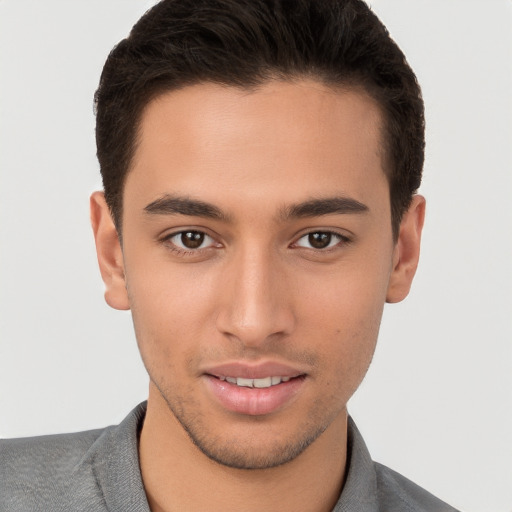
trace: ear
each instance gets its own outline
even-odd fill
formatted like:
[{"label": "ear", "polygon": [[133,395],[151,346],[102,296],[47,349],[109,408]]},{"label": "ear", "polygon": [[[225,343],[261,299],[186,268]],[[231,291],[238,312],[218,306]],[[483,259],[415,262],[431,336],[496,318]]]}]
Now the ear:
[{"label": "ear", "polygon": [[386,300],[389,303],[394,303],[402,301],[408,294],[418,265],[420,250],[421,234],[424,221],[426,201],[424,197],[419,195],[415,195],[410,206],[401,221],[399,234],[397,242],[395,246],[393,258],[393,267],[387,291]]},{"label": "ear", "polygon": [[105,297],[107,304],[113,308],[121,310],[129,310],[130,306],[126,287],[123,256],[120,240],[103,193],[98,191],[92,194],[90,200],[90,217],[95,239],[97,255],[99,265],[102,278],[106,286]]}]

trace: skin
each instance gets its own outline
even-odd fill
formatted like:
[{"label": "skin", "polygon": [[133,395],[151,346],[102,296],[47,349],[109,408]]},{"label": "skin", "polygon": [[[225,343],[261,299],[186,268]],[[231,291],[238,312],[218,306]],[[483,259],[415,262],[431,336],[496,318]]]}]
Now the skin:
[{"label": "skin", "polygon": [[[139,143],[123,192],[122,247],[101,192],[91,196],[91,215],[107,303],[116,309],[131,309],[140,352],[150,377],[148,409],[140,440],[141,470],[151,510],[260,511],[264,506],[274,510],[330,511],[341,493],[346,461],[347,411],[345,406],[366,373],[374,351],[384,303],[400,301],[407,295],[417,266],[425,201],[416,195],[402,221],[397,242],[392,237],[388,183],[383,168],[379,107],[361,90],[333,90],[311,80],[291,82],[272,81],[250,91],[210,84],[196,85],[162,95],[148,105],[142,116]],[[299,370],[303,376],[296,394],[270,414],[247,414],[227,410],[214,397],[206,382],[205,368],[232,361],[252,365],[277,361]],[[214,219],[203,213],[147,212],[147,206],[169,196],[204,201],[222,213]],[[364,205],[363,211],[339,211],[298,216],[289,215],[294,205],[334,197],[348,199]],[[178,249],[186,230],[207,234],[198,249]],[[310,233],[331,238],[327,248],[312,247]]]}]

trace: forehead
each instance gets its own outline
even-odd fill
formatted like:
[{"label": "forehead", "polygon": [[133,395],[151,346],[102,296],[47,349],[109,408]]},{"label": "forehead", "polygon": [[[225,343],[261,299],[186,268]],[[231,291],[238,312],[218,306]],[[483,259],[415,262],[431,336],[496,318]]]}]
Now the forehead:
[{"label": "forehead", "polygon": [[336,193],[355,195],[364,202],[377,184],[387,183],[382,166],[381,115],[376,102],[361,90],[333,89],[314,81],[303,80],[295,82],[272,81],[250,90],[208,83],[195,85],[163,94],[150,102],[142,114],[136,151],[124,192],[134,186],[140,198],[151,202],[157,194],[175,193],[197,196],[214,203],[232,194],[248,197],[280,192],[281,201],[302,199],[325,194],[326,187],[337,187]]}]

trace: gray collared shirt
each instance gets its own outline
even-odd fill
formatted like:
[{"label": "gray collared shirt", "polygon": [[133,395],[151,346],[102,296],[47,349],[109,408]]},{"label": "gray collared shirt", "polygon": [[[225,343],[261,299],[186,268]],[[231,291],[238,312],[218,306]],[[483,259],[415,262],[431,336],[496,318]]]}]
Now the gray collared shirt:
[{"label": "gray collared shirt", "polygon": [[[146,403],[136,407],[120,425],[86,432],[0,441],[0,512],[7,512],[76,512],[150,512],[140,473],[138,454],[138,438],[146,410]],[[333,512],[456,512],[455,510],[404,477],[384,466],[372,461],[365,444],[354,423],[350,418],[348,438],[348,470],[345,485]]]}]

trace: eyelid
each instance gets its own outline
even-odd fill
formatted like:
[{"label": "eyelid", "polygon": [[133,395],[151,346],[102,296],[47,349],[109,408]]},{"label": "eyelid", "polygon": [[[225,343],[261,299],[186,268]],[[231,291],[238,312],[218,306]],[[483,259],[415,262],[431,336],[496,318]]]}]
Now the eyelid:
[{"label": "eyelid", "polygon": [[[353,240],[352,237],[335,229],[331,228],[321,228],[317,229],[309,229],[295,237],[295,241],[291,245],[292,248],[297,247],[305,249],[309,249],[318,252],[329,252],[330,250],[334,250],[341,245],[342,246],[350,244]],[[317,233],[323,233],[332,235],[340,240],[334,245],[323,248],[306,247],[298,244],[300,240],[311,235]]]},{"label": "eyelid", "polygon": [[182,233],[191,232],[195,232],[202,233],[207,236],[215,240],[220,239],[219,235],[214,232],[210,229],[202,226],[194,225],[181,225],[174,227],[169,227],[165,229],[160,231],[160,233],[156,235],[156,239],[161,241],[165,240]]},{"label": "eyelid", "polygon": [[[207,231],[210,230],[192,226],[194,227],[182,227],[166,232],[161,236],[158,237],[158,241],[164,245],[170,250],[181,255],[196,255],[213,248],[217,248],[222,246],[217,237]],[[193,232],[200,233],[209,238],[211,241],[206,247],[190,248],[182,247],[173,242],[172,239],[187,232]]]}]

